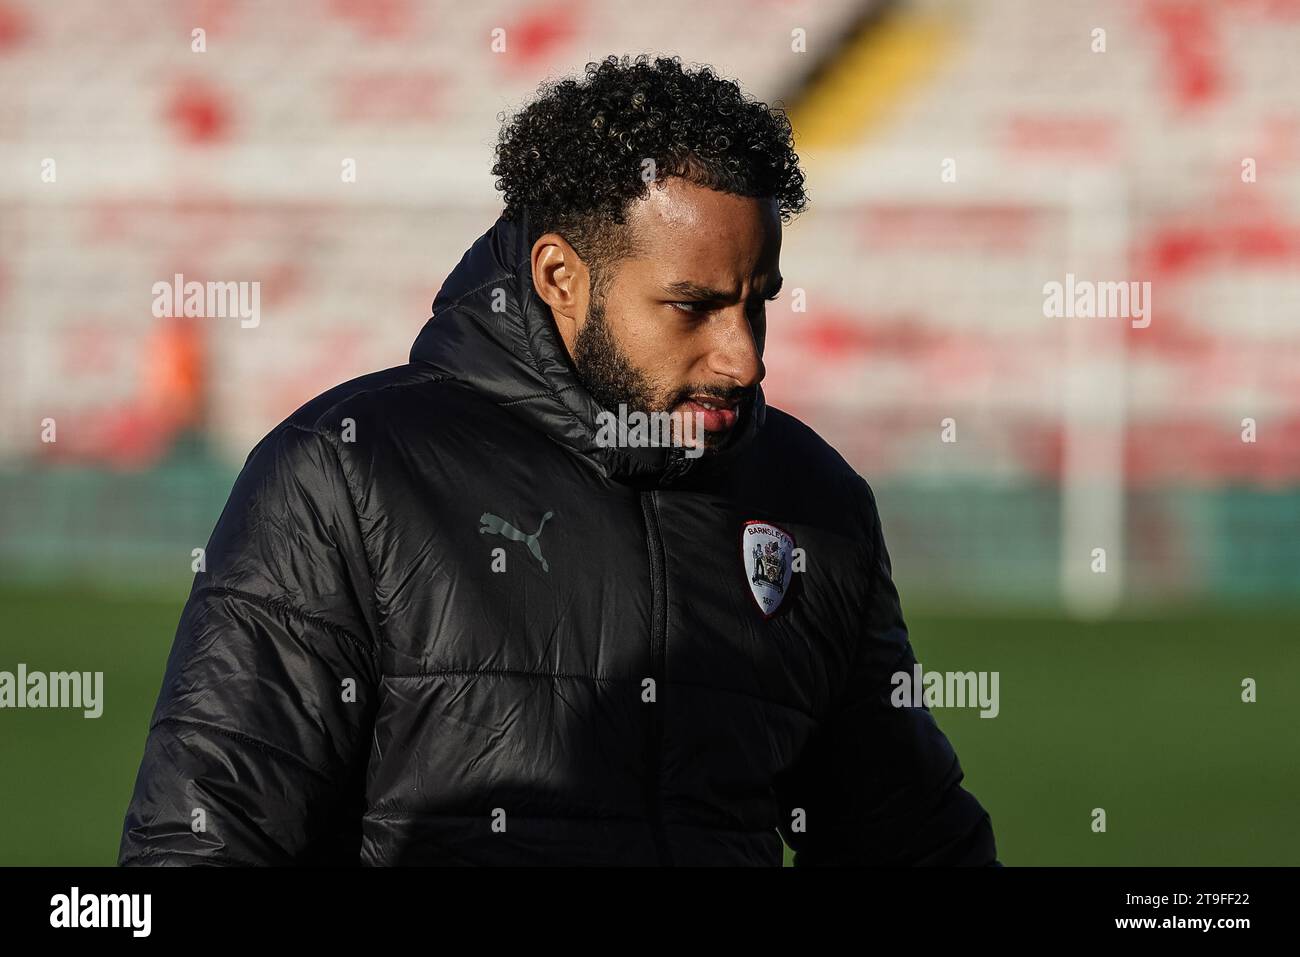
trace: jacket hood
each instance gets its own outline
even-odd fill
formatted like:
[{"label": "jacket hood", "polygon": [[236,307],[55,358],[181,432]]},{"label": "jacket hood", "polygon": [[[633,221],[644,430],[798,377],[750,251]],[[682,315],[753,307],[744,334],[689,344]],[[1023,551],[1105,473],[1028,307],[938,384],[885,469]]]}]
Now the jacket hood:
[{"label": "jacket hood", "polygon": [[713,474],[724,468],[751,442],[766,417],[762,387],[756,387],[754,401],[734,426],[735,434],[723,448],[691,459],[678,447],[612,447],[598,443],[601,407],[580,383],[546,304],[538,296],[532,284],[530,231],[525,216],[514,221],[500,217],[468,250],[445,281],[433,302],[432,312],[409,353],[411,361],[430,364],[450,378],[466,384],[590,462],[609,478],[639,485],[669,485]]}]

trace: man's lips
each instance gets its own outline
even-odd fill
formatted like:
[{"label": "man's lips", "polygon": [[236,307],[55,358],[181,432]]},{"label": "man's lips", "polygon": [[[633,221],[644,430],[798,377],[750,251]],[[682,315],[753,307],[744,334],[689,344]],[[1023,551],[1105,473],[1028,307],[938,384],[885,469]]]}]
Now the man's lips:
[{"label": "man's lips", "polygon": [[704,428],[706,432],[724,432],[733,427],[738,419],[740,404],[737,400],[722,400],[706,397],[693,397],[681,405],[685,414],[692,417],[698,413],[702,415]]}]

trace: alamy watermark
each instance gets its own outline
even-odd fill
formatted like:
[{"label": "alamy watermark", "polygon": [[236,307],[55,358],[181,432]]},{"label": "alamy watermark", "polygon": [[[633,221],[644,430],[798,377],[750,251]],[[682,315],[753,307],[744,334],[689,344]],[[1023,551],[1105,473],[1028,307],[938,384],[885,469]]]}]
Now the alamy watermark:
[{"label": "alamy watermark", "polygon": [[999,712],[999,672],[961,672],[923,671],[920,662],[914,664],[912,672],[900,671],[891,675],[891,684],[895,686],[889,700],[894,707],[961,708],[980,707],[980,718],[995,718]]},{"label": "alamy watermark", "polygon": [[1151,281],[1098,282],[1087,280],[1077,280],[1073,273],[1066,273],[1065,282],[1050,281],[1043,286],[1043,315],[1050,318],[1129,318],[1133,328],[1147,328],[1151,321]]},{"label": "alamy watermark", "polygon": [[25,663],[18,663],[16,672],[0,671],[0,708],[62,708],[81,709],[85,718],[101,717],[103,705],[103,672],[54,672],[28,671]]},{"label": "alamy watermark", "polygon": [[152,314],[157,318],[173,317],[200,318],[239,318],[241,327],[254,328],[260,324],[260,281],[197,282],[184,280],[183,274],[176,273],[171,283],[160,281],[153,284]]},{"label": "alamy watermark", "polygon": [[617,414],[604,409],[596,415],[598,429],[595,442],[601,448],[621,447],[686,447],[686,458],[698,458],[705,452],[704,412],[696,412],[688,416],[675,411],[646,413],[641,411],[629,412],[626,403],[620,403]]},{"label": "alamy watermark", "polygon": [[50,898],[51,911],[49,921],[52,928],[130,928],[134,937],[148,937],[151,932],[151,893],[91,894],[83,894],[78,886],[72,886],[68,894],[56,894]]}]

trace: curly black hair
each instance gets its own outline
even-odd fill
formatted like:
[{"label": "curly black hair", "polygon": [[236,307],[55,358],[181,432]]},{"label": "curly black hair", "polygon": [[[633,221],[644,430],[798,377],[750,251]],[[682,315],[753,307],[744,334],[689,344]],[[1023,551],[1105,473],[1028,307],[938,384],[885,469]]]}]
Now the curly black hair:
[{"label": "curly black hair", "polygon": [[526,211],[534,239],[545,232],[559,232],[596,274],[599,266],[632,251],[632,238],[626,234],[624,216],[630,201],[648,196],[650,182],[674,175],[705,187],[736,195],[775,199],[783,223],[804,210],[808,202],[787,114],[745,95],[735,82],[718,76],[709,66],[683,70],[680,58],[612,56],[586,65],[585,76],[542,83],[538,97],[505,123],[505,113],[492,172],[505,200],[504,218],[513,220]]}]

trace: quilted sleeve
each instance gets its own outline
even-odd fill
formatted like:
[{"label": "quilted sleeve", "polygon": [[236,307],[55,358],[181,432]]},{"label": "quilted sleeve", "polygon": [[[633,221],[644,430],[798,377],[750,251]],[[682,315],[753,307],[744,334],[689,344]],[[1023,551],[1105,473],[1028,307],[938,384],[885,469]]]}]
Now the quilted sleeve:
[{"label": "quilted sleeve", "polygon": [[248,458],[215,529],[178,625],[125,820],[119,854],[120,865],[281,865],[358,863],[364,782],[378,683],[374,592],[353,500],[332,438],[287,422],[264,439]]},{"label": "quilted sleeve", "polygon": [[[893,707],[891,676],[898,671],[911,672],[915,660],[900,606],[873,492],[864,480],[855,476],[861,503],[865,601],[852,651],[852,666],[830,716],[818,727],[796,765],[776,788],[781,809],[780,834],[794,852],[794,866],[865,865],[883,866],[952,865],[998,865],[989,814],[961,784],[964,774],[952,747],[927,708]],[[791,830],[792,812],[801,807],[805,830]]]}]

